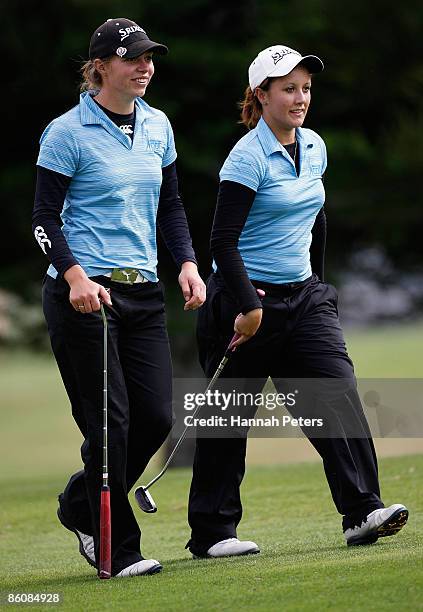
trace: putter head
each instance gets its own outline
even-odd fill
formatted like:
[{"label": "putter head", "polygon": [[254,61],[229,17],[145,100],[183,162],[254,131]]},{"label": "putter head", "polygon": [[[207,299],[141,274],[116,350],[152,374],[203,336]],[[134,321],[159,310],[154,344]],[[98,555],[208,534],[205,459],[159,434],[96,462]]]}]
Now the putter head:
[{"label": "putter head", "polygon": [[157,507],[153,499],[148,490],[141,486],[135,490],[135,498],[140,509],[147,513],[153,513],[157,511]]}]

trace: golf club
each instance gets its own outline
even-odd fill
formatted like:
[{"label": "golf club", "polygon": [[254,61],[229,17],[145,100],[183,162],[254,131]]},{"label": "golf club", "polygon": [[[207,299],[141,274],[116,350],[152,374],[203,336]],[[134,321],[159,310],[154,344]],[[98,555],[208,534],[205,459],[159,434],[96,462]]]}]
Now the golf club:
[{"label": "golf club", "polygon": [[107,579],[111,578],[111,518],[110,495],[110,489],[108,483],[108,447],[107,406],[108,402],[107,389],[107,340],[108,330],[107,319],[102,302],[100,306],[103,323],[103,462],[102,481],[100,511],[100,552],[99,571],[98,575],[100,579]]},{"label": "golf club", "polygon": [[[158,481],[164,474],[168,468],[176,452],[186,436],[189,426],[186,426],[162,469],[158,475],[145,486],[140,486],[135,490],[134,495],[139,507],[146,513],[153,513],[157,511],[157,507],[148,489]],[[215,372],[206,389],[205,394],[212,389],[222,372],[228,360],[235,349],[233,345],[240,336],[238,333],[235,333],[230,342]],[[196,417],[202,406],[197,406],[192,415],[192,420]],[[265,293],[262,289],[256,289],[261,300],[264,297]]]}]

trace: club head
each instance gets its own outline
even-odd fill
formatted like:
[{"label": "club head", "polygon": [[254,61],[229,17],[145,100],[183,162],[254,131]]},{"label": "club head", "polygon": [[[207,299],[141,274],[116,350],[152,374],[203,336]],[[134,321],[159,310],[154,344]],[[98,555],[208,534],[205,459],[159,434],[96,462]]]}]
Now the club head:
[{"label": "club head", "polygon": [[153,513],[157,511],[157,507],[152,497],[148,491],[144,487],[140,486],[135,491],[135,498],[140,509],[147,513]]}]

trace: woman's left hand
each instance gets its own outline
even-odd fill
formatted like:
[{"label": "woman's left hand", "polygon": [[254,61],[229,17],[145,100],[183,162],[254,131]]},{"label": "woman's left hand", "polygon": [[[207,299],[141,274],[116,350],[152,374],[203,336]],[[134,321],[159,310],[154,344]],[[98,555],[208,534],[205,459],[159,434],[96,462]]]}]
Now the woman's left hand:
[{"label": "woman's left hand", "polygon": [[179,275],[178,279],[185,301],[184,310],[194,310],[200,307],[204,302],[206,298],[206,288],[204,283],[198,273],[197,265],[192,262],[184,262],[181,267],[181,271]]}]

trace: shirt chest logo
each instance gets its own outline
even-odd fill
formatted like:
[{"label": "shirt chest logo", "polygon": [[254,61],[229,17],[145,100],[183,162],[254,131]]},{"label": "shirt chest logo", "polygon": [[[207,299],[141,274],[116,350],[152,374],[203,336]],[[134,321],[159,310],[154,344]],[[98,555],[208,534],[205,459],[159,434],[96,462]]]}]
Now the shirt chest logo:
[{"label": "shirt chest logo", "polygon": [[165,149],[165,145],[163,141],[157,140],[149,140],[148,147],[151,150],[155,153],[157,153],[161,156],[163,154]]}]

